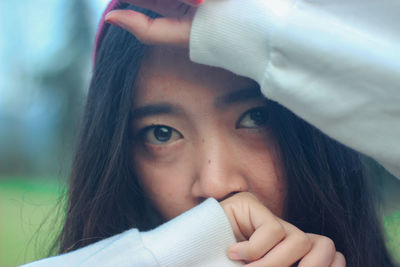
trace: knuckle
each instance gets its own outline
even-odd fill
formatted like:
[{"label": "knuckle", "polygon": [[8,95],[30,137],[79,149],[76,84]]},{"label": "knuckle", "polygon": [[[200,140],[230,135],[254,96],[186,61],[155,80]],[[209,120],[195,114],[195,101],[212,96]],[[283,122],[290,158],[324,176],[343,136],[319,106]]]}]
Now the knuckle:
[{"label": "knuckle", "polygon": [[321,236],[319,240],[319,243],[327,249],[328,249],[332,251],[336,251],[336,248],[333,240],[325,236]]},{"label": "knuckle", "polygon": [[271,223],[271,225],[269,227],[269,231],[270,231],[272,236],[273,236],[277,239],[283,239],[285,236],[286,235],[285,230],[281,223],[279,223],[279,221],[274,222],[276,223]]},{"label": "knuckle", "polygon": [[333,263],[332,266],[337,267],[346,267],[346,260],[344,255],[340,252],[336,252],[335,255],[334,265]]},{"label": "knuckle", "polygon": [[293,238],[295,239],[298,246],[306,253],[311,250],[312,246],[312,243],[310,239],[307,235],[306,233],[300,231],[300,232],[295,233]]},{"label": "knuckle", "polygon": [[253,261],[260,259],[263,255],[257,248],[253,247],[249,247],[249,249],[246,254],[247,254],[246,256],[246,260]]}]

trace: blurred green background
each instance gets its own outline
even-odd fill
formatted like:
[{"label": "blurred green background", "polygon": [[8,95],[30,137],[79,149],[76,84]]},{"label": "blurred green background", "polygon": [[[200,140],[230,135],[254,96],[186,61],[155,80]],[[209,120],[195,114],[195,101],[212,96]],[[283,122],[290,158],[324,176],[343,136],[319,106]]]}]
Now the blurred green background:
[{"label": "blurred green background", "polygon": [[23,1],[1,0],[0,5],[0,267],[14,266],[46,256],[48,249],[57,233],[62,217],[62,212],[58,213],[58,204],[65,186],[80,118],[91,73],[91,58],[97,24],[108,0],[45,0]]},{"label": "blurred green background", "polygon": [[46,179],[38,178],[29,180],[23,177],[14,177],[0,180],[0,267],[15,266],[47,256],[47,252],[51,243],[56,235],[60,225],[59,220],[57,220],[57,206],[62,190],[62,184],[51,182]]},{"label": "blurred green background", "polygon": [[[59,229],[62,218],[62,197],[65,190],[75,140],[91,72],[91,57],[97,23],[108,0],[45,0],[23,1],[1,0],[0,5],[0,267],[11,267],[45,257],[50,246]],[[400,261],[400,181],[390,176],[379,166],[371,161],[367,160],[373,181],[381,196],[380,205],[382,212],[383,224],[388,235],[388,244],[396,258]]]}]

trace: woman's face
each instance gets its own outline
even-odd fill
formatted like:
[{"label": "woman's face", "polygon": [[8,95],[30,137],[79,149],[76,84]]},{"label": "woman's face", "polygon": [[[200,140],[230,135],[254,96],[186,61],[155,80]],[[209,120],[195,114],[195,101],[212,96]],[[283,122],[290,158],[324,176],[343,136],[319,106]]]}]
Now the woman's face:
[{"label": "woman's face", "polygon": [[165,219],[170,219],[193,207],[209,197],[222,200],[237,192],[249,190],[277,215],[282,215],[285,186],[279,156],[279,152],[268,124],[268,117],[265,100],[260,93],[257,84],[251,80],[233,74],[227,71],[193,63],[187,58],[187,50],[157,47],[149,49],[143,61],[134,90],[132,132],[135,140],[132,145],[133,166],[141,185]]}]

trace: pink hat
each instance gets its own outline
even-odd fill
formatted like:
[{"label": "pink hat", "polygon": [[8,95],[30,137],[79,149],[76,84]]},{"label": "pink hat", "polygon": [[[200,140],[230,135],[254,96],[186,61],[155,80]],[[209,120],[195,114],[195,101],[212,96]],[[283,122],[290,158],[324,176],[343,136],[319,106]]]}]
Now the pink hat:
[{"label": "pink hat", "polygon": [[94,49],[93,56],[93,63],[95,63],[96,56],[97,52],[99,49],[102,41],[107,30],[110,25],[111,24],[105,23],[105,16],[112,10],[122,8],[127,4],[121,3],[117,0],[111,0],[106,9],[103,13],[100,21],[99,24],[96,36]]}]

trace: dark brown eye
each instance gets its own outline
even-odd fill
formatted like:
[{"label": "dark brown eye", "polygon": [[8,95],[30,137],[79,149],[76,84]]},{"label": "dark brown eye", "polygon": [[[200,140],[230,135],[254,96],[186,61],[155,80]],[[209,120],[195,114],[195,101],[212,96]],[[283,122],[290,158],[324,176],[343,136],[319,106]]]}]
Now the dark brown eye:
[{"label": "dark brown eye", "polygon": [[239,120],[237,124],[237,128],[254,128],[263,127],[267,125],[268,123],[268,113],[266,107],[257,107],[249,110],[244,113]]},{"label": "dark brown eye", "polygon": [[175,141],[183,137],[182,136],[178,131],[177,131],[170,127],[162,125],[156,125],[145,128],[143,134],[144,141],[149,143],[158,145],[159,144],[163,144]]},{"label": "dark brown eye", "polygon": [[170,140],[172,133],[172,129],[167,127],[159,126],[157,127],[155,127],[153,131],[154,136],[158,141],[162,142],[166,142],[169,140]]}]

